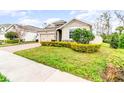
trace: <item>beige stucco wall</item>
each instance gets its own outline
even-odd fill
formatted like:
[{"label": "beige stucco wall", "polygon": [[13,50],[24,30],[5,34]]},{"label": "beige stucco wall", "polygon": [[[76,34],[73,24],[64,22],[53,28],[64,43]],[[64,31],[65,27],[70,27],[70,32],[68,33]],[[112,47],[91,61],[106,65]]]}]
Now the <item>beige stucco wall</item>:
[{"label": "beige stucco wall", "polygon": [[71,22],[65,26],[62,30],[62,40],[71,40],[73,39],[69,38],[69,29],[77,27],[75,28],[83,28],[81,29],[86,28],[88,30],[92,29],[90,27],[90,26],[84,23],[77,20],[75,20]]}]

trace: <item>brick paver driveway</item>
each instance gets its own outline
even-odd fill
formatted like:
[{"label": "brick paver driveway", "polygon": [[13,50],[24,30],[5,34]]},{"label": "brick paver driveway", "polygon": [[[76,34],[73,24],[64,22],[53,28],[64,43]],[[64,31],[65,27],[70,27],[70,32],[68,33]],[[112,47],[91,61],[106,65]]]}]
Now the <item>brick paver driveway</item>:
[{"label": "brick paver driveway", "polygon": [[28,44],[20,45],[5,47],[0,48],[0,72],[6,76],[10,81],[15,82],[43,82],[41,81],[48,82],[55,81],[55,82],[59,81],[57,82],[65,82],[69,81],[78,82],[76,81],[81,82],[87,82],[87,80],[83,79],[73,75],[69,74],[65,72],[62,72],[56,69],[44,65],[33,61],[17,55],[13,54],[13,52],[30,48],[32,48],[40,46],[40,44],[38,43],[34,43],[32,44]]}]

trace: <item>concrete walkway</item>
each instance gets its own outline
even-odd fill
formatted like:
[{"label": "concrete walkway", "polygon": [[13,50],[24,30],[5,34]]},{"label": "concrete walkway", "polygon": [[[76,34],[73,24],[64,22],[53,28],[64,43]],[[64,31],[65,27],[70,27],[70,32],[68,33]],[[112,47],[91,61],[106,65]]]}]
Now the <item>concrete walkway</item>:
[{"label": "concrete walkway", "polygon": [[0,51],[1,50],[7,51],[12,53],[18,51],[27,49],[37,47],[41,46],[40,45],[40,43],[33,43],[31,44],[24,44],[12,46],[4,47],[0,47]]},{"label": "concrete walkway", "polygon": [[10,52],[14,52],[16,51],[30,48],[39,46],[39,44],[27,44],[25,45],[19,45],[13,46],[2,48],[0,48],[0,72],[6,76],[10,81],[15,82],[88,82],[88,81],[79,77],[69,74],[65,72],[62,72],[56,69],[44,65],[33,61],[22,57],[14,54]]}]

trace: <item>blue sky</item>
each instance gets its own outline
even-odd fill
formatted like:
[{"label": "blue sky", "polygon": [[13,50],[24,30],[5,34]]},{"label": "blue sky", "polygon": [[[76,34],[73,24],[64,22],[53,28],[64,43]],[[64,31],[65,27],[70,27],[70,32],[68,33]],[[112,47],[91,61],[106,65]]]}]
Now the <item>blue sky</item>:
[{"label": "blue sky", "polygon": [[7,11],[9,10],[5,11],[7,10],[3,11],[5,10],[0,10],[0,24],[13,23],[19,23],[24,24],[22,23],[36,26],[40,26],[43,24],[41,23],[47,22],[49,23],[50,22],[61,19],[66,20],[68,20],[74,17],[75,16],[70,15],[70,12],[72,11],[61,11],[55,10],[57,11],[53,11],[49,10],[51,11],[46,10],[48,11],[44,10],[45,11],[41,10],[43,11],[39,10],[31,10],[33,11],[29,10],[31,11],[26,10],[16,11]]},{"label": "blue sky", "polygon": [[[48,23],[48,24],[58,20],[63,20],[68,21],[72,19],[73,18],[75,18],[87,21],[91,23],[95,23],[96,19],[97,18],[98,18],[103,11],[102,10],[96,11],[98,10],[12,10],[14,11],[10,10],[0,10],[0,24],[4,24],[8,23],[15,24],[33,25],[33,26],[42,27],[43,22],[44,23]],[[114,24],[114,26],[117,22],[114,20],[115,21]]]},{"label": "blue sky", "polygon": [[73,19],[71,18],[76,18],[83,19],[87,21],[92,22],[95,20],[94,16],[93,16],[94,14],[97,15],[97,12],[96,14],[94,10],[94,12],[92,11],[88,12],[90,11],[84,11],[86,10],[82,11],[68,10],[22,10],[18,11],[14,10],[13,11],[9,10],[11,11],[7,10],[0,10],[0,24],[12,23],[23,24],[27,24],[36,26],[41,27],[44,22],[49,23],[50,23],[57,20],[65,20],[67,21]]}]

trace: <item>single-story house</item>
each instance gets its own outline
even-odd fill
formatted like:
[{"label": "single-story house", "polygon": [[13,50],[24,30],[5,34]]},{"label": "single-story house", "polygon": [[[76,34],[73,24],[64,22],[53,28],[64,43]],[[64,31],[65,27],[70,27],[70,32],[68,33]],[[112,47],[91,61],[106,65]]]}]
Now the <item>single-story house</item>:
[{"label": "single-story house", "polygon": [[72,31],[73,31],[77,28],[81,28],[81,29],[85,28],[86,29],[92,31],[92,24],[91,24],[87,22],[76,19],[74,19],[70,20],[69,22],[67,22],[63,20],[57,21],[51,24],[50,24],[46,27],[41,30],[41,32],[39,32],[40,38],[39,37],[40,41],[50,41],[54,40],[59,41],[72,41],[72,37],[71,39],[72,35]]},{"label": "single-story house", "polygon": [[14,24],[1,24],[0,27],[0,40],[5,40],[6,38],[5,37],[5,33],[12,31],[15,32],[19,33],[20,38],[24,40],[25,41],[35,41],[38,37],[38,32],[41,31],[41,28],[36,27],[28,25],[24,25]]}]

